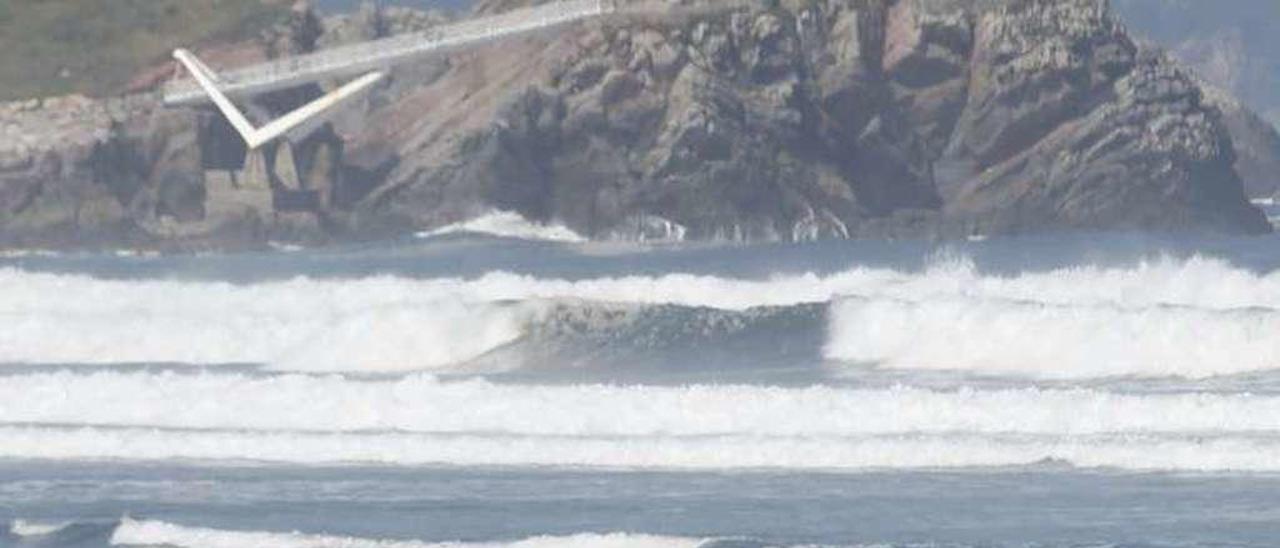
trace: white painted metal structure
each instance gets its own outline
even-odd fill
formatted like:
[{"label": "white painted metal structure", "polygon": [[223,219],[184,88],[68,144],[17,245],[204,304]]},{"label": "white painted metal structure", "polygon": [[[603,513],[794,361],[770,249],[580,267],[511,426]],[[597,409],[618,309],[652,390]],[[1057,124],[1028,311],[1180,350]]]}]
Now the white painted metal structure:
[{"label": "white painted metal structure", "polygon": [[380,72],[371,72],[259,128],[255,127],[224,93],[220,88],[221,80],[191,53],[183,49],[174,51],[174,57],[186,67],[201,88],[245,141],[249,149],[253,150],[312,121],[319,119],[351,99],[356,98],[385,76]]},{"label": "white painted metal structure", "polygon": [[[388,67],[428,55],[444,53],[501,38],[546,29],[608,13],[614,9],[612,0],[564,0],[534,7],[514,10],[494,16],[467,20],[422,32],[403,35],[291,57],[217,74],[198,64],[224,98],[245,97],[327,79],[351,77],[376,71],[385,71]],[[173,106],[218,103],[196,71],[191,71],[196,80],[181,80],[172,82],[163,89],[164,103]]]}]

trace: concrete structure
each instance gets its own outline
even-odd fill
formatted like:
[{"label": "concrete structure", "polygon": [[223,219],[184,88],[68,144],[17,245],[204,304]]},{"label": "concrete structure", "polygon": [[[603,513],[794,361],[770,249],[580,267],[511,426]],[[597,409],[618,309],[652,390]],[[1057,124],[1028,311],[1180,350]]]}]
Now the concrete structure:
[{"label": "concrete structure", "polygon": [[[165,105],[176,107],[214,106],[245,143],[244,165],[237,168],[227,165],[205,173],[207,193],[218,196],[215,203],[232,204],[220,211],[206,211],[206,218],[213,224],[225,219],[249,216],[274,219],[273,224],[304,224],[316,222],[312,214],[328,212],[336,180],[304,176],[294,148],[345,104],[362,96],[384,78],[390,66],[478,45],[488,41],[538,31],[613,12],[614,0],[564,0],[535,7],[515,10],[495,16],[472,19],[426,31],[313,52],[216,74],[188,50],[176,49],[173,56],[193,78],[169,83],[162,92]],[[242,107],[251,109],[257,96],[312,83],[340,78],[354,78],[350,82],[261,126],[255,126]]]}]

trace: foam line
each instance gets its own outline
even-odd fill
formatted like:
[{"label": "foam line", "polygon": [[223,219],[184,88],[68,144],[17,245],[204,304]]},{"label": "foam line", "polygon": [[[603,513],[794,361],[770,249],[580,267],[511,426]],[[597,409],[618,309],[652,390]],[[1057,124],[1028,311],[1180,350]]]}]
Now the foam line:
[{"label": "foam line", "polygon": [[1259,307],[1280,309],[1280,272],[1259,275],[1207,257],[1182,261],[1162,260],[1125,268],[1083,267],[1013,276],[984,275],[963,259],[941,263],[922,273],[859,267],[828,275],[798,274],[755,280],[681,274],[603,278],[572,281],[498,272],[470,279],[454,278],[415,280],[392,277],[372,277],[355,280],[313,280],[305,278],[243,286],[221,283],[166,281],[106,281],[85,276],[35,273],[0,267],[0,282],[7,290],[0,294],[0,310],[2,314],[113,311],[178,311],[203,312],[206,318],[215,319],[236,311],[271,317],[285,304],[335,310],[365,309],[399,303],[428,304],[444,298],[471,301],[493,301],[566,298],[616,303],[669,304],[739,310],[755,307],[827,302],[840,297],[889,298],[918,302],[954,296],[1062,304],[1113,304],[1130,308],[1164,305],[1219,309]]},{"label": "foam line", "polygon": [[908,434],[1024,434],[1066,436],[1118,433],[1196,434],[1280,431],[1280,396],[1240,394],[1126,394],[1090,389],[933,390],[916,388],[856,389],[826,387],[790,388],[751,386],[538,386],[498,384],[480,380],[442,382],[426,374],[383,380],[355,380],[338,376],[198,374],[100,372],[89,374],[58,372],[0,376],[0,425],[82,425],[252,431],[382,432],[515,435],[519,436],[672,437],[732,435],[785,437]]},{"label": "foam line", "polygon": [[711,470],[821,470],[857,472],[872,469],[928,469],[1023,466],[1049,461],[1069,463],[1078,467],[1160,471],[1241,472],[1280,472],[1280,440],[1272,436],[1174,436],[1125,434],[1101,436],[1051,436],[931,435],[767,437],[753,436],[657,437],[557,437],[486,435],[437,435],[398,433],[354,434],[217,431],[179,431],[150,428],[56,428],[23,426],[0,428],[0,458],[85,461],[94,460],[220,462],[244,464],[363,466],[410,466],[559,467],[600,469]]},{"label": "foam line", "polygon": [[536,537],[508,542],[476,543],[451,542],[439,543],[368,539],[349,537],[256,531],[236,531],[184,526],[160,521],[125,519],[117,527],[111,539],[112,546],[173,546],[179,548],[542,548],[546,547],[571,548],[694,548],[703,542],[696,539],[620,533],[603,534],[585,533],[576,535]]},{"label": "foam line", "polygon": [[71,522],[46,523],[17,519],[11,522],[10,527],[10,533],[19,537],[28,537],[47,536],[58,532],[70,526]]}]

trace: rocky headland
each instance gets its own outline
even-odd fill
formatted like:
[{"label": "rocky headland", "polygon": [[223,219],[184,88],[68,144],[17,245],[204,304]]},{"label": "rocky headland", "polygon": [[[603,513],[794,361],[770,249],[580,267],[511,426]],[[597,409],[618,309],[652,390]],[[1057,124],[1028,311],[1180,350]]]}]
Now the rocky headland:
[{"label": "rocky headland", "polygon": [[1187,0],[1115,0],[1115,8],[1126,20],[1134,34],[1168,49],[1174,57],[1192,69],[1200,79],[1215,89],[1206,89],[1210,101],[1222,111],[1235,145],[1237,169],[1251,198],[1280,198],[1280,122],[1280,65],[1274,61],[1280,38],[1271,28],[1280,15],[1280,4],[1270,0],[1235,0],[1228,5]]},{"label": "rocky headland", "polygon": [[[129,246],[189,249],[257,246],[274,239],[309,243],[381,237],[429,229],[495,210],[514,211],[534,221],[559,223],[598,239],[796,240],[871,237],[956,237],[1064,230],[1207,230],[1230,233],[1264,233],[1271,227],[1246,197],[1231,127],[1251,123],[1247,110],[1205,87],[1167,54],[1138,44],[1102,0],[689,0],[632,4],[623,14],[398,68],[371,97],[288,151],[272,150],[261,169],[274,189],[309,189],[320,196],[309,211],[279,211],[234,189],[245,176],[245,151],[212,111],[163,108],[151,87],[167,79],[164,62],[130,96],[101,99],[70,97],[13,102],[0,106],[0,245],[15,247]],[[323,21],[303,6],[284,24],[253,41],[210,45],[200,51],[216,66],[426,28],[446,22],[445,14],[371,9]],[[257,113],[281,112],[320,91],[301,88],[255,101]],[[481,0],[474,11],[486,15],[539,1]]]}]

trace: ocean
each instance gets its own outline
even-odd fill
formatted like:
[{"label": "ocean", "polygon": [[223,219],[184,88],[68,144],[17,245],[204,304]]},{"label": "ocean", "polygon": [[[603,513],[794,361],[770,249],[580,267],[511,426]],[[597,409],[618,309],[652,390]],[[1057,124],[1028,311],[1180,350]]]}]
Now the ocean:
[{"label": "ocean", "polygon": [[10,252],[0,264],[0,545],[27,547],[168,546],[187,548],[237,547],[612,546],[1160,547],[1280,546],[1280,237],[1251,238],[1089,234],[948,242],[868,241],[783,244],[638,244],[586,242],[564,228],[532,226],[499,214],[473,223],[392,242],[254,253],[165,256],[135,253]]}]

